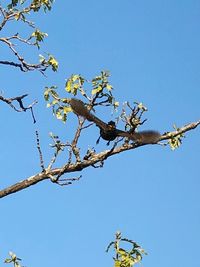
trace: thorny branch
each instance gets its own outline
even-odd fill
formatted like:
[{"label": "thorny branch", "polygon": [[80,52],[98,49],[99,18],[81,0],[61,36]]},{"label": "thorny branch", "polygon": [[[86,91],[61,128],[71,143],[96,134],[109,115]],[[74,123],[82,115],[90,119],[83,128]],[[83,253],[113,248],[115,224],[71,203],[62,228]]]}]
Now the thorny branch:
[{"label": "thorny branch", "polygon": [[[92,156],[83,158],[81,161],[77,161],[74,163],[70,163],[60,168],[50,169],[46,169],[42,172],[34,175],[26,179],[8,187],[0,191],[0,198],[4,197],[22,190],[28,187],[48,179],[52,180],[52,177],[57,177],[66,174],[74,172],[78,172],[84,169],[94,165],[102,162],[109,157],[113,156],[124,151],[132,150],[147,144],[127,143],[115,147],[104,151],[99,153],[91,153]],[[160,141],[168,140],[173,137],[175,137],[181,134],[194,129],[200,125],[200,119],[199,121],[188,124],[180,128],[176,131],[170,132],[164,134],[160,137]],[[75,178],[77,180],[81,178]],[[74,182],[74,178],[73,179]]]}]

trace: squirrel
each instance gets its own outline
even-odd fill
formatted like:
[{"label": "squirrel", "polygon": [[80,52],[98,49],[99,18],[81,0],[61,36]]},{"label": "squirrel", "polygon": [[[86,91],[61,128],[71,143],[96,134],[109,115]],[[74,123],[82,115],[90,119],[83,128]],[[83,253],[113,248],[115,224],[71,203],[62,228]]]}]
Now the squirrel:
[{"label": "squirrel", "polygon": [[110,121],[107,123],[104,122],[89,111],[87,107],[86,108],[85,103],[78,99],[74,98],[73,98],[69,100],[69,103],[72,109],[75,114],[83,117],[89,121],[94,122],[96,125],[100,130],[100,136],[97,141],[98,144],[100,137],[105,140],[109,141],[108,143],[109,145],[109,142],[114,140],[118,137],[123,137],[128,138],[128,139],[141,144],[154,144],[158,142],[160,137],[161,136],[159,132],[153,130],[141,131],[140,132],[124,131],[117,129],[114,121]]}]

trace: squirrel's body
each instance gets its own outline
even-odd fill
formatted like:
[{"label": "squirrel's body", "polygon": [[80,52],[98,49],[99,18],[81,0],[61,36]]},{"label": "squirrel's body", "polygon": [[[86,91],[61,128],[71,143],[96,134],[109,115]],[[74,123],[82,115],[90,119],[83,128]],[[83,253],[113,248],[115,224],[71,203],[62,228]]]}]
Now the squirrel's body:
[{"label": "squirrel's body", "polygon": [[107,123],[104,122],[97,117],[89,111],[85,105],[81,100],[74,98],[73,97],[70,101],[71,109],[72,107],[73,112],[80,116],[84,117],[86,119],[95,123],[100,129],[100,135],[104,140],[111,141],[115,140],[117,136],[125,137],[136,142],[138,142],[144,144],[156,143],[158,142],[160,137],[160,133],[156,131],[151,130],[138,132],[128,132],[120,130],[116,128],[115,122],[111,121]]}]

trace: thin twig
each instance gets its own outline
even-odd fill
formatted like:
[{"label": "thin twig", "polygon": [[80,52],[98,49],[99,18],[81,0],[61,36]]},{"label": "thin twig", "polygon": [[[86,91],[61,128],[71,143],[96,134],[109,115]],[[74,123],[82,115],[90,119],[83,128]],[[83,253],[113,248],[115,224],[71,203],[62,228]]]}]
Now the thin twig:
[{"label": "thin twig", "polygon": [[39,71],[44,75],[44,71],[49,67],[49,64],[47,62],[43,62],[38,64],[31,64],[25,61],[25,60],[18,52],[14,47],[14,44],[8,40],[12,39],[11,38],[11,37],[2,37],[1,36],[0,41],[6,44],[9,48],[20,63],[16,63],[11,61],[0,61],[0,64],[8,65],[16,67],[19,67],[21,71],[25,72],[30,71],[38,70]]},{"label": "thin twig", "polygon": [[40,144],[39,134],[37,130],[35,131],[36,135],[36,139],[38,152],[39,152],[40,164],[41,167],[43,172],[45,172],[45,169],[43,157]]},{"label": "thin twig", "polygon": [[61,186],[71,185],[74,181],[79,181],[82,177],[82,175],[78,176],[80,177],[69,178],[65,178],[54,181],[54,183],[55,183]]},{"label": "thin twig", "polygon": [[[19,112],[25,112],[30,109],[31,110],[31,114],[33,119],[33,123],[36,123],[36,121],[33,111],[33,106],[38,103],[36,100],[28,106],[26,107],[24,106],[23,99],[29,95],[27,94],[25,94],[20,96],[9,98],[4,98],[1,94],[0,96],[0,100],[6,103],[12,108],[16,111]],[[12,103],[13,101],[17,101],[19,105],[20,109],[15,107]]]}]

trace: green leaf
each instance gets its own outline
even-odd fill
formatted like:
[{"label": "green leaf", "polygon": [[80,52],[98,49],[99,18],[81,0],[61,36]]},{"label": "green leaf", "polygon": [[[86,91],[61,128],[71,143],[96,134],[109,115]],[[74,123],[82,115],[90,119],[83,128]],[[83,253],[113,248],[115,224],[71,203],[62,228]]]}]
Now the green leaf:
[{"label": "green leaf", "polygon": [[119,103],[120,102],[116,101],[114,103],[114,108],[115,108],[119,107]]},{"label": "green leaf", "polygon": [[[168,142],[172,150],[174,150],[180,147],[182,143],[182,138],[186,137],[185,136],[183,133],[178,135],[174,137],[172,137],[170,138],[169,142]],[[176,130],[174,131],[179,131],[179,129],[174,123],[173,128]]]},{"label": "green leaf", "polygon": [[[121,233],[118,231],[116,234],[116,236],[115,241],[111,242],[108,247],[106,251],[112,246],[114,247],[115,251],[115,257],[113,258],[115,262],[114,265],[114,267],[131,267],[142,260],[142,254],[146,254],[146,253],[135,241],[124,238],[122,238]],[[132,249],[131,250],[127,250],[120,247],[121,240],[122,241],[128,243],[132,245]]]},{"label": "green leaf", "polygon": [[63,98],[61,99],[62,103],[67,104],[69,103],[69,99],[67,98]]},{"label": "green leaf", "polygon": [[52,105],[55,105],[59,103],[60,102],[56,99],[52,101]]},{"label": "green leaf", "polygon": [[121,256],[126,255],[127,255],[127,253],[124,249],[120,248],[117,250],[117,254],[118,252]]},{"label": "green leaf", "polygon": [[64,113],[62,119],[63,122],[65,123],[67,119],[67,114]]},{"label": "green leaf", "polygon": [[69,106],[64,106],[63,108],[63,112],[66,114],[72,111],[71,107]]},{"label": "green leaf", "polygon": [[96,94],[102,91],[103,90],[101,86],[97,86],[99,87],[93,89],[92,91],[92,95]]},{"label": "green leaf", "polygon": [[169,140],[169,144],[172,150],[174,150],[178,148],[179,148],[182,143],[180,136],[175,136],[177,137],[173,137]]},{"label": "green leaf", "polygon": [[80,75],[76,75],[78,74],[72,76],[72,82],[75,82],[78,78],[79,80]]},{"label": "green leaf", "polygon": [[109,90],[109,91],[113,89],[112,85],[108,84],[106,86],[107,90]]},{"label": "green leaf", "polygon": [[31,7],[34,12],[38,12],[40,9],[40,8],[44,7],[43,8],[46,13],[47,10],[51,10],[51,6],[53,2],[53,0],[33,0],[31,6]]},{"label": "green leaf", "polygon": [[140,110],[147,111],[147,108],[143,105],[144,104],[140,102],[139,104],[138,102],[138,107]]},{"label": "green leaf", "polygon": [[81,75],[76,74],[75,75],[71,75],[71,77],[67,79],[65,86],[65,90],[69,93],[72,93],[73,95],[77,95],[78,90],[79,91],[84,95],[85,95],[85,91],[83,90],[82,86],[85,80],[85,79],[80,76]]},{"label": "green leaf", "polygon": [[71,91],[72,84],[72,80],[70,79],[68,79],[66,83],[65,90],[70,93]]},{"label": "green leaf", "polygon": [[75,91],[76,90],[78,89],[80,85],[76,83],[76,85],[75,83],[73,87]]},{"label": "green leaf", "polygon": [[54,98],[58,98],[59,96],[55,90],[51,90],[51,94]]},{"label": "green leaf", "polygon": [[39,42],[41,42],[45,39],[44,38],[48,36],[48,34],[43,32],[39,31],[39,29],[36,29],[31,35],[32,38],[33,36],[36,40],[36,44],[39,48]]},{"label": "green leaf", "polygon": [[121,262],[119,260],[115,260],[114,265],[114,267],[120,267],[121,266]]},{"label": "green leaf", "polygon": [[8,9],[12,9],[14,7],[18,4],[19,0],[12,0],[12,3],[8,5],[7,4]]},{"label": "green leaf", "polygon": [[52,107],[50,106],[54,106],[59,103],[59,101],[55,99],[56,100],[51,101],[53,102],[47,103],[47,108]]},{"label": "green leaf", "polygon": [[58,61],[51,55],[50,55],[48,60],[48,64],[51,65],[52,69],[54,72],[57,71],[58,67]]},{"label": "green leaf", "polygon": [[55,114],[57,119],[62,120],[63,116],[59,108],[58,110],[56,110]]},{"label": "green leaf", "polygon": [[44,92],[44,98],[47,102],[49,99],[49,91],[48,90]]}]

